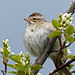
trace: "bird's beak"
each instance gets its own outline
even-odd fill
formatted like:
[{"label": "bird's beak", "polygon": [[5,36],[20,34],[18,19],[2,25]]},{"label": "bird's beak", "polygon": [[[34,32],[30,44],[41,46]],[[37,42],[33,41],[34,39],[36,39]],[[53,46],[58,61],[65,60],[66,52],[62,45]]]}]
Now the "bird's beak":
[{"label": "bird's beak", "polygon": [[24,18],[25,21],[30,21],[30,19],[28,18]]}]

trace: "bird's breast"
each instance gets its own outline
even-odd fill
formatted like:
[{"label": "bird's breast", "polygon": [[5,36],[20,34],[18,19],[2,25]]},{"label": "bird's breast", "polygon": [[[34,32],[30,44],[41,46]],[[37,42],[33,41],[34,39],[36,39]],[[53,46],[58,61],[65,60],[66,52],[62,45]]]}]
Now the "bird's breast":
[{"label": "bird's breast", "polygon": [[34,27],[30,27],[26,28],[26,30],[24,34],[23,39],[25,46],[26,50],[28,50],[30,54],[34,55],[35,56],[40,57],[43,52],[45,45],[46,47],[47,41],[47,37],[49,36],[50,32],[51,31],[47,28],[43,27],[38,27],[32,26]]}]

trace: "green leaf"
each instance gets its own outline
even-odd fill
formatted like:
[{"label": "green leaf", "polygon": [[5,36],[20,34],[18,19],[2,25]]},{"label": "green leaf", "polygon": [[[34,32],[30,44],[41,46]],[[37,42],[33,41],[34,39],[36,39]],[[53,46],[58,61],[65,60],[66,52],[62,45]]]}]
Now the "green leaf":
[{"label": "green leaf", "polygon": [[73,36],[69,36],[69,38],[67,39],[71,44],[74,40]]},{"label": "green leaf", "polygon": [[75,56],[73,55],[68,55],[68,58],[71,59]]},{"label": "green leaf", "polygon": [[30,74],[30,75],[34,75],[31,71]]},{"label": "green leaf", "polygon": [[8,57],[17,63],[21,64],[20,57],[16,55],[11,55]]},{"label": "green leaf", "polygon": [[15,64],[15,68],[19,70],[24,71],[26,69],[28,68],[21,65],[17,66]]},{"label": "green leaf", "polygon": [[53,19],[52,20],[52,24],[55,29],[58,29],[59,25],[59,22],[57,20]]},{"label": "green leaf", "polygon": [[27,65],[25,68],[25,66],[17,64],[18,65],[14,65],[8,64],[6,65],[15,69],[22,70],[23,71],[29,67]]},{"label": "green leaf", "polygon": [[72,64],[71,64],[67,67],[69,70],[75,65]]},{"label": "green leaf", "polygon": [[10,71],[7,73],[11,73],[16,74],[16,72],[14,71]]},{"label": "green leaf", "polygon": [[38,70],[42,68],[42,66],[41,65],[37,65],[33,66],[32,64],[31,69],[32,70]]},{"label": "green leaf", "polygon": [[58,36],[62,34],[62,31],[60,30],[55,30],[57,31],[53,31],[49,36],[49,38]]},{"label": "green leaf", "polygon": [[6,57],[8,57],[9,53],[6,47],[3,47],[4,51],[5,58]]},{"label": "green leaf", "polygon": [[66,32],[69,36],[73,34],[74,32],[74,26],[73,25],[69,25],[67,29],[65,30],[65,34]]},{"label": "green leaf", "polygon": [[9,64],[6,65],[10,67],[11,67],[15,69],[17,68],[13,65]]},{"label": "green leaf", "polygon": [[20,71],[22,70],[16,72],[18,73],[15,75],[28,75],[28,71],[26,74],[25,71]]}]

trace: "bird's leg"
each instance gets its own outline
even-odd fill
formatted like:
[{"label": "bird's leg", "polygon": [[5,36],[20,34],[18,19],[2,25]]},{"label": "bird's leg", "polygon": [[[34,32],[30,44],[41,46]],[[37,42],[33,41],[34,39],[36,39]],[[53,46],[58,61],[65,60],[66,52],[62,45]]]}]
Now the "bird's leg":
[{"label": "bird's leg", "polygon": [[39,58],[38,58],[34,61],[36,62],[32,65],[37,65],[37,62]]}]

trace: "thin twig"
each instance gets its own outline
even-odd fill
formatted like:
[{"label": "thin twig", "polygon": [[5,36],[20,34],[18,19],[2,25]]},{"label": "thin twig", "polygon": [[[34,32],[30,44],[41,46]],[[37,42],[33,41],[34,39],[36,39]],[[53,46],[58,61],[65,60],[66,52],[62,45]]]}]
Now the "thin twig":
[{"label": "thin twig", "polygon": [[48,74],[48,75],[52,75],[60,70],[64,68],[74,61],[75,61],[75,55],[73,58],[66,63],[53,70],[53,71]]},{"label": "thin twig", "polygon": [[5,75],[5,73],[2,69],[1,71],[3,74],[4,75]]},{"label": "thin twig", "polygon": [[[6,75],[7,71],[7,62],[6,64],[3,60],[4,67],[5,65],[5,70],[4,71],[2,70],[0,71],[4,74],[2,75]],[[8,63],[8,58],[7,61]]]},{"label": "thin twig", "polygon": [[64,48],[65,48],[69,47],[72,43],[67,44],[69,45],[64,46]]},{"label": "thin twig", "polygon": [[71,73],[75,73],[75,70],[71,72]]},{"label": "thin twig", "polygon": [[5,63],[5,73],[7,73],[7,63]]},{"label": "thin twig", "polygon": [[57,69],[58,67],[58,63],[57,65],[58,61],[58,58],[62,51],[65,45],[65,41],[63,44],[63,46],[61,46],[59,51],[58,52],[56,56],[56,60],[55,63]]}]

